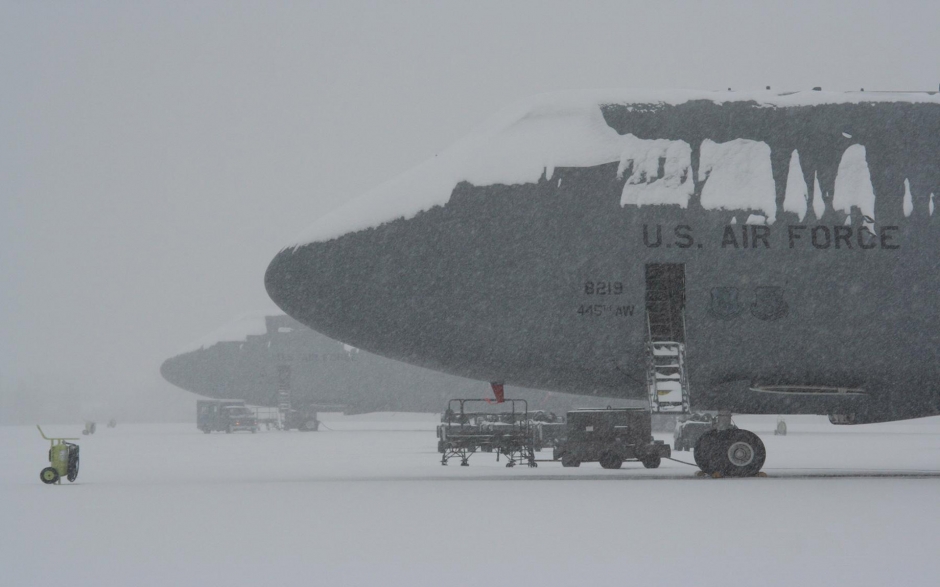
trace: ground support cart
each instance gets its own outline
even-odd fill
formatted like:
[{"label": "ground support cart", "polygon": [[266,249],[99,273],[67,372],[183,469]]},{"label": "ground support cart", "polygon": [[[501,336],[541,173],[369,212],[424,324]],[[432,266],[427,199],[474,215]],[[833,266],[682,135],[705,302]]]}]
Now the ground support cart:
[{"label": "ground support cart", "polygon": [[450,401],[437,430],[439,451],[442,455],[441,464],[446,465],[451,458],[460,458],[462,466],[469,466],[469,457],[479,451],[497,453],[497,461],[502,456],[507,458],[507,468],[523,463],[536,467],[534,443],[526,400],[508,400],[498,404],[482,399],[455,399]]},{"label": "ground support cart", "polygon": [[43,438],[50,441],[50,447],[48,455],[50,466],[43,469],[40,473],[40,480],[46,484],[61,484],[61,478],[66,477],[69,482],[75,482],[79,471],[79,446],[66,441],[73,440],[78,440],[78,438],[50,438],[45,436],[38,424],[37,426]]}]

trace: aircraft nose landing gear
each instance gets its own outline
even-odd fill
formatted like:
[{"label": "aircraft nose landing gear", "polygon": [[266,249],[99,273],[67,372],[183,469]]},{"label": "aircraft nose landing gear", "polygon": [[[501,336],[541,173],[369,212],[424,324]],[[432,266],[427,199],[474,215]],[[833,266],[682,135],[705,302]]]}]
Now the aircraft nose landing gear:
[{"label": "aircraft nose landing gear", "polygon": [[756,476],[766,460],[766,449],[758,436],[750,431],[734,428],[720,430],[712,430],[699,437],[694,450],[694,460],[703,472],[711,476],[736,477]]}]

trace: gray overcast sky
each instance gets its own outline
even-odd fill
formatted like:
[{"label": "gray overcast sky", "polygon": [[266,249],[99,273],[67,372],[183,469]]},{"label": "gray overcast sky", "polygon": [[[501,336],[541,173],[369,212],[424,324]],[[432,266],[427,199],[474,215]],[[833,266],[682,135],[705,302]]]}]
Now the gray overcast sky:
[{"label": "gray overcast sky", "polygon": [[48,402],[77,400],[87,418],[114,412],[127,417],[189,415],[193,397],[161,381],[158,365],[184,345],[245,312],[271,307],[263,286],[263,272],[274,254],[313,219],[443,149],[477,123],[515,99],[557,89],[613,87],[735,89],[803,89],[936,90],[940,81],[940,4],[934,0],[878,2],[776,2],[310,2],[0,2],[0,411],[22,409],[24,392]]}]

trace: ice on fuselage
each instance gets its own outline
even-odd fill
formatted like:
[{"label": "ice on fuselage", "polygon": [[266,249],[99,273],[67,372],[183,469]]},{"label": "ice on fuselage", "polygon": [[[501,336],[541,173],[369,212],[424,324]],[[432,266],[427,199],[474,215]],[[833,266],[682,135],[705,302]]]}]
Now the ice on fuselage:
[{"label": "ice on fuselage", "polygon": [[[785,93],[761,92],[653,91],[562,92],[536,96],[505,108],[445,151],[314,222],[296,241],[296,245],[324,241],[400,219],[409,219],[423,211],[447,204],[457,185],[464,181],[476,186],[527,184],[552,179],[559,167],[585,168],[619,162],[621,177],[626,176],[621,198],[622,205],[688,205],[694,196],[693,181],[703,182],[702,207],[712,210],[736,210],[764,215],[770,224],[776,219],[775,188],[767,143],[740,138],[723,143],[704,140],[697,178],[691,165],[691,149],[685,141],[620,135],[605,121],[603,107],[621,105],[638,112],[650,112],[703,99],[720,105],[729,102],[752,102],[763,109],[881,102],[940,103],[940,97],[927,94],[895,94],[808,92]],[[852,184],[865,184],[857,177],[868,176],[863,146],[853,144],[844,155],[837,184],[841,186],[834,205],[842,209],[859,208],[863,214],[873,217],[873,193],[852,194]],[[819,221],[827,206],[817,180],[814,184],[813,209]],[[795,194],[784,202],[784,210],[796,210],[801,189],[794,183]]]},{"label": "ice on fuselage", "polygon": [[817,222],[821,219],[825,212],[825,201],[824,203],[821,187],[818,178],[818,172],[814,172],[813,204],[813,209]]},{"label": "ice on fuselage", "polygon": [[783,205],[783,211],[795,213],[802,223],[806,215],[809,195],[806,181],[803,175],[799,155],[797,150],[793,150],[791,155]]},{"label": "ice on fuselage", "polygon": [[762,212],[767,220],[767,224],[772,224],[776,218],[776,194],[770,157],[771,151],[767,143],[745,139],[737,139],[723,143],[717,143],[707,139],[701,144],[698,176],[700,181],[705,180],[700,199],[701,206],[707,210],[738,210]]},{"label": "ice on fuselage", "polygon": [[849,147],[843,154],[836,175],[832,204],[834,209],[851,216],[853,207],[858,209],[861,214],[871,219],[875,219],[875,196],[871,180],[870,172],[866,157],[866,151],[864,145],[856,144]]},{"label": "ice on fuselage", "polygon": [[[685,141],[657,140],[645,140],[637,138],[630,133],[623,137],[624,147],[620,157],[617,177],[621,179],[626,172],[630,173],[622,190],[621,205],[678,205],[682,208],[686,208],[694,191],[694,183],[692,178],[691,147]],[[663,162],[661,174],[659,167]]]},{"label": "ice on fuselage", "polygon": [[619,161],[624,148],[624,138],[608,125],[596,103],[591,106],[583,99],[553,101],[543,97],[508,107],[443,152],[321,218],[308,228],[297,242],[302,243],[330,240],[347,233],[367,229],[399,218],[410,219],[420,212],[447,204],[457,184],[464,182],[479,186],[500,184],[511,185],[537,182],[543,177],[550,180],[557,167],[590,167]]},{"label": "ice on fuselage", "polygon": [[904,182],[903,211],[904,217],[910,217],[913,211],[913,202],[909,179],[906,178]]}]

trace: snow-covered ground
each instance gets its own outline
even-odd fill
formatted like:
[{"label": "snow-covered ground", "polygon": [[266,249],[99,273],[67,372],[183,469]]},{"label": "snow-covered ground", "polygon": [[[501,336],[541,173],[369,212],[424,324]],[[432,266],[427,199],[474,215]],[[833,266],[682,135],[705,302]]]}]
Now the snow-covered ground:
[{"label": "snow-covered ground", "polygon": [[[668,461],[657,471],[630,464],[611,472],[591,463],[572,470],[553,463],[507,469],[490,454],[474,455],[470,467],[440,466],[434,433],[435,415],[385,414],[354,417],[323,416],[328,429],[317,433],[202,434],[192,425],[121,425],[81,439],[82,469],[76,484],[49,487],[38,481],[48,445],[33,427],[0,427],[0,585],[139,585],[719,585],[936,585],[940,579],[940,418],[860,427],[834,427],[821,417],[788,417],[788,436],[774,437],[774,417],[736,417],[737,425],[760,433],[768,449],[767,478],[714,480],[695,478],[694,468]],[[49,426],[46,433],[78,435],[79,426]]]}]

